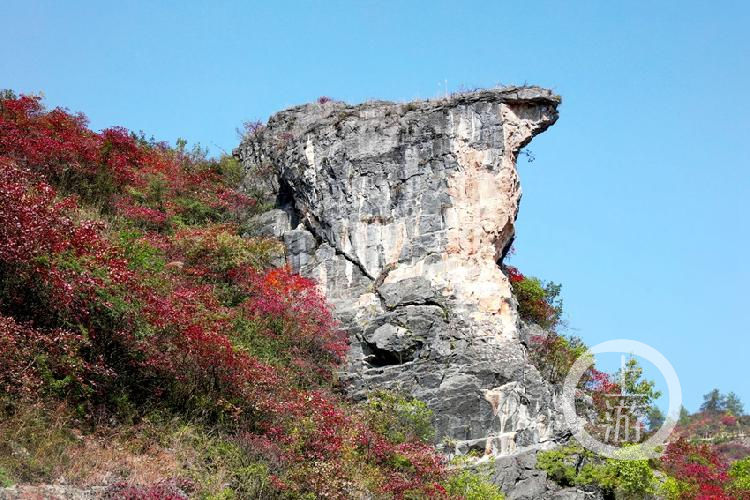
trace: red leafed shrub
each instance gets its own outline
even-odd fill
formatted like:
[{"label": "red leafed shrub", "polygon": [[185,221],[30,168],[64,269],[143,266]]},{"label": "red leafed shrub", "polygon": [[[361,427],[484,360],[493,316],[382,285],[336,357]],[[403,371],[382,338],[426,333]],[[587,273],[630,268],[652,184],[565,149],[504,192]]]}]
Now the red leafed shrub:
[{"label": "red leafed shrub", "polygon": [[723,462],[712,447],[706,444],[692,444],[682,438],[674,442],[670,443],[661,458],[661,466],[669,475],[685,485],[684,497],[692,499],[729,499],[733,498],[725,490],[729,480],[727,463]]},{"label": "red leafed shrub", "polygon": [[5,99],[0,104],[0,156],[12,158],[22,165],[30,167],[54,179],[59,179],[68,171],[84,171],[90,174],[99,154],[100,141],[98,136],[87,129],[87,120],[82,114],[72,115],[61,109],[45,112],[39,96],[23,96],[17,99]]},{"label": "red leafed shrub", "polygon": [[522,319],[534,323],[548,330],[553,330],[560,324],[562,312],[562,302],[560,296],[561,286],[552,282],[543,282],[537,278],[523,275],[518,269],[512,266],[504,266],[518,305],[518,312]]},{"label": "red leafed shrub", "polygon": [[143,166],[148,156],[138,145],[134,139],[126,129],[119,127],[104,129],[99,136],[100,148],[98,161],[104,169],[113,175],[119,184],[134,183],[137,177],[136,169]]},{"label": "red leafed shrub", "polygon": [[8,159],[0,158],[0,225],[0,241],[4,242],[0,248],[0,259],[9,263],[27,262],[39,255],[63,251],[68,248],[73,226],[69,219],[64,218],[63,214],[69,209],[75,206],[73,200],[56,201],[56,192],[51,186],[43,182],[28,170],[18,167]]},{"label": "red leafed shrub", "polygon": [[584,376],[586,380],[585,383],[590,390],[594,406],[600,414],[606,414],[609,410],[607,407],[607,402],[608,396],[621,393],[621,389],[620,384],[612,381],[612,376],[593,367],[591,367]]},{"label": "red leafed shrub", "polygon": [[41,391],[53,391],[58,395],[66,395],[72,393],[79,395],[86,392],[97,379],[104,380],[109,374],[105,368],[82,360],[82,353],[87,347],[87,342],[81,335],[60,329],[49,331],[41,331],[29,326],[19,324],[12,318],[0,315],[0,364],[3,368],[0,374],[0,391],[27,399]]},{"label": "red leafed shrub", "polygon": [[228,189],[218,189],[216,195],[217,197],[214,206],[226,209],[229,213],[236,214],[249,210],[257,205],[257,201],[243,193]]},{"label": "red leafed shrub", "polygon": [[346,335],[335,327],[332,316],[325,303],[323,297],[319,294],[313,281],[294,274],[287,268],[275,268],[262,273],[245,268],[234,274],[237,283],[245,287],[248,292],[248,298],[242,305],[243,310],[256,320],[273,321],[273,333],[293,341],[296,348],[314,357],[324,356],[333,364],[343,361],[348,348]]},{"label": "red leafed shrub", "polygon": [[[242,428],[232,440],[244,453],[270,467],[269,486],[292,493],[345,497],[345,487],[367,483],[375,492],[398,497],[444,495],[439,483],[448,476],[443,463],[432,447],[416,439],[395,443],[364,425],[358,410],[338,395],[335,371],[347,353],[347,337],[337,327],[314,282],[283,269],[268,268],[279,243],[240,237],[240,222],[256,201],[232,189],[242,171],[229,160],[213,161],[141,139],[118,127],[96,133],[87,129],[85,117],[61,110],[45,111],[38,97],[0,98],[0,365],[0,398],[65,398],[90,422],[137,418],[141,407],[174,412],[225,432]],[[116,485],[109,492],[119,498],[182,498],[185,489],[170,482],[147,487]],[[363,469],[371,472],[366,482],[358,476]]]},{"label": "red leafed shrub", "polygon": [[45,306],[27,313],[39,322],[50,316],[80,319],[87,317],[89,312],[86,305],[93,297],[97,288],[106,284],[121,283],[130,278],[125,263],[99,234],[102,228],[100,223],[89,221],[74,223],[72,217],[76,204],[73,198],[58,199],[55,189],[31,173],[0,157],[0,240],[4,241],[0,248],[0,270],[7,276],[4,297],[0,297],[0,306],[17,307],[16,311],[39,305],[39,301],[48,302]]},{"label": "red leafed shrub", "polygon": [[509,279],[511,283],[518,283],[524,280],[525,276],[514,266],[507,266],[506,271]]},{"label": "red leafed shrub", "polygon": [[432,498],[445,497],[445,490],[441,484],[448,476],[444,459],[435,453],[433,448],[427,444],[413,441],[395,444],[384,437],[364,427],[359,427],[357,439],[358,446],[378,463],[388,468],[380,491],[396,498],[409,498],[425,496]]},{"label": "red leafed shrub", "polygon": [[121,198],[115,202],[115,208],[118,214],[137,223],[142,227],[149,229],[160,229],[164,227],[168,219],[167,215],[163,210],[135,204],[128,198]]},{"label": "red leafed shrub", "polygon": [[728,415],[723,415],[720,420],[722,424],[729,427],[734,426],[736,425],[738,420],[735,416],[727,414]]},{"label": "red leafed shrub", "polygon": [[427,493],[432,498],[444,495],[446,490],[439,483],[445,479],[446,475],[442,459],[436,456],[433,449],[428,445],[416,443],[402,443],[393,448],[386,456],[388,464],[397,466],[395,470],[388,475],[384,491],[393,495],[397,498],[402,498],[405,494],[413,491],[416,485],[420,485],[423,493]]}]

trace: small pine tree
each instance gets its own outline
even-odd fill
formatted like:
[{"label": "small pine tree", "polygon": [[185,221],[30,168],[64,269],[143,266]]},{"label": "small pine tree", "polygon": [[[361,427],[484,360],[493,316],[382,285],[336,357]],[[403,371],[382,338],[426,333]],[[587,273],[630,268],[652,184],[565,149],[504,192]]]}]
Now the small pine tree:
[{"label": "small pine tree", "polygon": [[726,408],[726,400],[725,396],[721,394],[720,390],[715,388],[704,396],[704,401],[700,408],[701,412],[710,412],[714,413],[723,412]]},{"label": "small pine tree", "polygon": [[744,413],[744,406],[739,397],[733,392],[729,392],[726,396],[725,401],[726,410],[730,412],[735,416],[742,416]]}]

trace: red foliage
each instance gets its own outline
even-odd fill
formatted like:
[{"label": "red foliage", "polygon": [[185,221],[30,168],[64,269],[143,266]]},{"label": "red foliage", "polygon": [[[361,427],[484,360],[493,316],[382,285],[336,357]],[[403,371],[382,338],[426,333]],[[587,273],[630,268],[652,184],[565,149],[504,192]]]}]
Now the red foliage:
[{"label": "red foliage", "polygon": [[213,204],[217,208],[223,208],[231,213],[236,214],[253,207],[257,204],[256,200],[244,194],[234,190],[224,189],[218,189],[216,195],[216,199]]},{"label": "red foliage", "polygon": [[600,415],[608,412],[607,403],[607,397],[621,392],[620,384],[612,381],[611,375],[591,367],[584,376],[584,380],[587,388],[591,390],[594,407],[595,407]]},{"label": "red foliage", "polygon": [[284,317],[284,330],[279,333],[293,340],[295,348],[312,356],[327,356],[334,364],[343,361],[348,349],[346,336],[342,331],[336,328],[332,317],[323,298],[318,292],[313,281],[294,274],[287,268],[277,268],[261,273],[248,268],[241,268],[232,273],[235,283],[240,284],[250,295],[243,305],[243,309],[252,317],[259,319],[264,317],[276,320]]},{"label": "red foliage", "polygon": [[503,266],[507,275],[514,295],[517,301],[517,309],[520,317],[524,320],[538,325],[548,331],[555,331],[561,322],[562,306],[559,296],[560,286],[553,283],[545,283],[536,278],[525,276],[514,266]]},{"label": "red foliage", "polygon": [[87,120],[82,114],[72,115],[61,109],[45,112],[39,96],[23,96],[19,98],[3,100],[0,106],[0,155],[16,160],[19,164],[35,168],[43,174],[57,178],[68,169],[79,170],[86,170],[95,164],[99,153],[100,141],[97,135],[92,133],[86,128]]},{"label": "red foliage", "polygon": [[664,470],[674,478],[687,484],[690,489],[688,498],[721,500],[734,498],[725,491],[729,479],[727,472],[728,466],[721,459],[712,447],[706,444],[693,444],[681,438],[669,444],[661,459],[661,464]]},{"label": "red foliage", "polygon": [[513,283],[517,283],[523,281],[525,277],[516,267],[512,266],[506,266],[506,271],[508,275],[509,280]]},{"label": "red foliage", "polygon": [[95,363],[89,363],[82,359],[81,352],[86,349],[88,343],[81,335],[61,329],[49,331],[41,331],[29,326],[19,324],[12,318],[0,315],[0,365],[4,368],[0,374],[0,391],[24,398],[32,396],[43,390],[50,377],[57,381],[62,381],[61,389],[67,393],[84,390],[87,385],[94,385],[97,379],[102,380],[110,374],[105,368]]},{"label": "red foliage", "polygon": [[[446,477],[442,461],[430,446],[419,443],[394,444],[360,425],[357,416],[332,390],[336,365],[343,361],[347,350],[346,335],[338,329],[315,283],[284,269],[256,269],[245,263],[229,269],[190,260],[171,221],[194,225],[231,217],[253,205],[254,201],[224,184],[219,172],[195,163],[184,153],[138,140],[122,128],[110,128],[98,134],[86,129],[86,118],[58,109],[46,113],[37,97],[0,100],[0,365],[0,393],[33,397],[47,390],[81,403],[107,405],[108,394],[125,392],[134,399],[188,408],[197,401],[255,433],[241,436],[239,442],[254,446],[280,469],[293,464],[328,464],[335,470],[353,449],[363,454],[386,475],[381,491],[400,498],[410,490],[433,496],[444,493],[437,483]],[[117,224],[146,231],[136,240],[172,261],[162,273],[142,268],[128,257],[112,226]],[[251,321],[255,333],[284,348],[288,363],[282,367],[263,362],[233,337],[237,321]],[[161,484],[146,488],[120,485],[115,493],[127,498],[182,498],[173,485]],[[97,203],[119,217],[106,222],[83,220],[78,204]],[[330,491],[331,477],[300,477],[302,490]],[[229,287],[238,300],[231,306],[223,302],[218,290]],[[202,227],[184,232],[189,237],[212,232]],[[288,487],[280,477],[273,479],[279,488]]]},{"label": "red foliage", "polygon": [[727,414],[728,415],[723,415],[720,420],[722,424],[729,427],[734,426],[736,425],[738,420],[735,416]]},{"label": "red foliage", "polygon": [[56,201],[56,192],[51,186],[43,182],[29,171],[18,167],[8,159],[0,158],[0,228],[0,241],[4,242],[0,248],[0,260],[10,263],[28,262],[39,255],[64,252],[68,248],[73,228],[72,222],[61,215],[76,205],[73,200]]},{"label": "red foliage", "polygon": [[[102,224],[90,221],[75,223],[71,218],[76,205],[74,198],[58,199],[56,190],[29,171],[18,167],[8,160],[0,158],[0,240],[4,241],[0,249],[0,266],[15,277],[9,288],[17,287],[18,295],[10,294],[5,299],[20,307],[29,289],[43,289],[49,303],[48,313],[64,314],[77,321],[88,317],[87,303],[93,300],[96,292],[107,284],[123,283],[132,277],[125,262],[100,234]],[[83,270],[74,264],[84,262],[88,265]]]},{"label": "red foliage", "polygon": [[131,500],[186,500],[189,498],[188,493],[195,489],[195,485],[191,481],[183,479],[176,480],[168,480],[145,486],[128,484],[123,482],[113,484],[107,487],[102,497],[106,499]]},{"label": "red foliage", "polygon": [[121,198],[115,202],[115,208],[119,214],[128,219],[139,222],[141,226],[151,229],[159,229],[163,228],[167,221],[167,214],[162,210],[139,205],[133,203],[132,199],[128,198]]},{"label": "red foliage", "polygon": [[376,463],[392,467],[391,468],[380,491],[396,498],[413,497],[422,497],[418,493],[429,498],[444,498],[446,493],[440,483],[446,479],[447,475],[444,458],[436,454],[430,445],[423,443],[408,442],[395,445],[380,435],[361,425],[357,432],[357,443],[360,448],[375,459]]},{"label": "red foliage", "polygon": [[97,161],[109,172],[111,172],[120,184],[133,183],[136,179],[136,173],[135,168],[142,167],[147,158],[147,154],[138,147],[138,145],[126,129],[119,127],[106,129],[97,137],[101,143],[100,156]]}]

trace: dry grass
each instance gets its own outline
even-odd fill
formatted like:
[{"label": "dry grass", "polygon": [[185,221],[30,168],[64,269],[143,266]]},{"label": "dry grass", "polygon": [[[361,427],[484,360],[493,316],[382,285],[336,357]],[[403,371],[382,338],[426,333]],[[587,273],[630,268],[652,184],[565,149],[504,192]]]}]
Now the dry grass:
[{"label": "dry grass", "polygon": [[0,419],[0,466],[14,482],[34,484],[45,483],[61,483],[82,486],[104,485],[122,481],[131,484],[152,484],[161,480],[180,476],[183,469],[177,457],[177,450],[170,444],[165,428],[149,423],[122,428],[98,430],[94,433],[84,433],[72,412],[63,403],[53,406],[36,403],[18,407],[11,413]]},{"label": "dry grass", "polygon": [[57,473],[69,483],[81,486],[104,485],[116,482],[124,482],[131,484],[146,485],[156,483],[164,479],[181,476],[182,468],[174,450],[154,443],[142,449],[134,449],[133,444],[116,435],[109,436],[98,433],[97,435],[87,436],[82,439],[80,444],[68,450],[69,460],[65,467],[60,469]]},{"label": "dry grass", "polygon": [[87,432],[81,422],[64,403],[52,404],[33,403],[15,407],[13,411],[0,415],[0,478],[2,482],[23,485],[67,485],[84,489],[121,483],[142,488],[179,479],[187,479],[198,495],[223,497],[235,489],[240,498],[271,495],[267,466],[246,455],[234,441],[200,426],[156,415],[137,424],[99,425],[95,431]]}]

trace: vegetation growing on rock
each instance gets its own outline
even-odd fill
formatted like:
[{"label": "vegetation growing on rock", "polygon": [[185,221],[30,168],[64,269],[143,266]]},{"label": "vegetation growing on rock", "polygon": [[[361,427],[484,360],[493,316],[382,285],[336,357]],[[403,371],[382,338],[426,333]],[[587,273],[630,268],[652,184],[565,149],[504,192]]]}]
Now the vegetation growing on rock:
[{"label": "vegetation growing on rock", "polygon": [[506,265],[505,270],[508,276],[513,292],[518,304],[518,312],[522,319],[535,323],[547,330],[553,330],[561,323],[562,308],[561,285],[553,282],[544,282],[538,278],[523,275],[516,267]]},{"label": "vegetation growing on rock", "polygon": [[[673,437],[660,460],[622,461],[601,458],[575,443],[537,454],[537,466],[546,471],[550,479],[564,486],[593,487],[617,498],[643,498],[654,494],[669,499],[709,499],[750,498],[750,449],[743,440],[750,432],[750,421],[738,396],[731,392],[726,395],[715,389],[704,396],[704,401],[698,413],[691,415],[684,408]],[[525,276],[514,267],[508,265],[505,269],[510,280],[522,320],[537,324],[547,331],[532,338],[529,346],[531,358],[544,377],[556,384],[561,382],[576,359],[586,352],[586,346],[577,338],[564,336],[558,332],[562,310],[559,296],[560,286]],[[591,367],[584,376],[580,387],[590,396],[589,413],[598,421],[605,421],[606,394],[619,393],[638,397],[642,404],[631,417],[639,421],[645,436],[659,427],[666,418],[654,403],[660,396],[653,382],[643,378],[643,371],[635,359],[629,359],[621,371],[613,376]],[[594,425],[588,432],[597,433]]]},{"label": "vegetation growing on rock", "polygon": [[[235,190],[242,170],[233,158],[208,159],[201,150],[186,151],[182,141],[176,149],[116,127],[97,133],[88,129],[85,117],[62,109],[44,110],[40,98],[4,92],[0,104],[0,361],[4,368],[0,380],[0,479],[3,483],[67,481],[84,486],[106,483],[123,495],[224,498],[323,496],[348,497],[367,491],[383,496],[447,496],[453,476],[429,442],[428,415],[420,405],[380,395],[380,403],[360,407],[341,398],[335,373],[348,346],[313,282],[270,264],[279,251],[276,241],[243,237],[243,225],[258,203]],[[372,411],[406,426],[402,431],[380,427]]]}]

